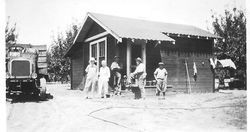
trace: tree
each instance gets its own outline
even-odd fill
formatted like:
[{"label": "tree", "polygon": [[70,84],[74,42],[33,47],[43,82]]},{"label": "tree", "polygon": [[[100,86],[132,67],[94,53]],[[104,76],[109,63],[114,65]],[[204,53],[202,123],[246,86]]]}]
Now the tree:
[{"label": "tree", "polygon": [[234,7],[232,11],[225,10],[225,12],[224,16],[220,15],[221,16],[212,15],[213,22],[212,24],[214,31],[215,34],[221,37],[222,37],[222,39],[218,39],[216,43],[215,44],[215,55],[216,53],[218,59],[221,59],[230,58],[235,62],[237,69],[247,70],[246,69],[246,18],[243,11],[235,8]]},{"label": "tree", "polygon": [[6,44],[15,44],[17,40],[18,34],[16,32],[16,23],[12,26],[10,28],[10,24],[9,17],[8,17],[5,29],[5,40]]},{"label": "tree", "polygon": [[70,62],[69,58],[64,58],[64,54],[65,54],[70,45],[72,45],[75,37],[76,37],[78,30],[78,25],[76,24],[72,24],[69,29],[65,31],[65,34],[59,33],[52,43],[52,47],[50,49],[47,54],[48,62],[48,72],[53,81],[59,81],[63,82],[65,81],[69,81],[69,77],[71,68],[70,67]]},{"label": "tree", "polygon": [[233,8],[233,11],[225,10],[225,14],[222,16],[221,14],[220,16],[212,15],[213,23],[212,22],[213,29],[215,34],[221,37],[222,37],[222,39],[218,39],[216,43],[215,44],[215,55],[216,55],[218,59],[224,59],[228,58],[232,59],[235,63],[237,68],[235,76],[236,77],[243,81],[244,87],[246,86],[246,18],[244,14],[244,11]]}]

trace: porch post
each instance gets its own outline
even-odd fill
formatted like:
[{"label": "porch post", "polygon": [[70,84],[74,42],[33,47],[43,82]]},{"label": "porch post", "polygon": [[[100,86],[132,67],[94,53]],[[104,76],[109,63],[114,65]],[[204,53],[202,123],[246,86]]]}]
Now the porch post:
[{"label": "porch post", "polygon": [[126,55],[126,71],[128,78],[129,79],[130,79],[129,75],[130,76],[131,60],[131,42],[129,41],[127,41],[127,46],[126,50],[127,48]]},{"label": "porch post", "polygon": [[145,71],[146,69],[146,43],[143,43],[141,47],[142,49],[142,56],[143,62],[145,66]]}]

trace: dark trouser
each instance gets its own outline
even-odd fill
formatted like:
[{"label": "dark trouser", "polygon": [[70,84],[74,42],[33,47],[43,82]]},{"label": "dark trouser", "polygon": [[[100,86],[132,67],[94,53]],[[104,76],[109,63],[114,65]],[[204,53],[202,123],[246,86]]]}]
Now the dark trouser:
[{"label": "dark trouser", "polygon": [[121,74],[119,72],[115,72],[114,75],[114,79],[113,83],[114,89],[117,93],[118,95],[121,91]]}]

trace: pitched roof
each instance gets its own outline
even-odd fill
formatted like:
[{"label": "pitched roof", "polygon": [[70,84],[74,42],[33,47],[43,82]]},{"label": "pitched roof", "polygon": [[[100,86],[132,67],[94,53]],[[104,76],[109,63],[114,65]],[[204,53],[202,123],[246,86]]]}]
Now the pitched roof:
[{"label": "pitched roof", "polygon": [[174,39],[167,35],[168,34],[176,34],[185,35],[214,38],[219,38],[219,37],[209,32],[193,26],[187,25],[176,24],[159,22],[143,20],[127,18],[114,16],[95,13],[87,13],[87,16],[86,16],[83,24],[74,41],[73,45],[70,46],[65,56],[67,56],[68,52],[70,51],[75,42],[80,42],[84,40],[82,39],[85,39],[88,29],[89,30],[91,23],[95,22],[105,29],[108,33],[115,37],[119,42],[123,39],[121,38],[142,39],[147,40],[168,41],[175,41]]},{"label": "pitched roof", "polygon": [[168,36],[162,33],[180,34],[185,35],[190,35],[204,37],[216,38],[219,37],[209,32],[193,26],[177,24],[159,22],[143,20],[127,18],[114,16],[100,14],[94,13],[89,13],[91,16],[98,20],[104,25],[118,35],[119,37],[124,38],[132,38],[153,40],[174,41],[173,39]]}]

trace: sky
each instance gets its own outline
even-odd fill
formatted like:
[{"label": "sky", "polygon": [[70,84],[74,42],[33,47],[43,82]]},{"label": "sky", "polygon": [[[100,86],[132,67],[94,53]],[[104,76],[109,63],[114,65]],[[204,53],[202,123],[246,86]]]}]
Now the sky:
[{"label": "sky", "polygon": [[192,25],[200,28],[206,30],[209,28],[211,33],[211,17],[212,11],[218,14],[223,14],[225,9],[231,9],[234,7],[245,10],[246,6],[246,0],[6,0],[6,21],[8,16],[10,17],[10,24],[17,23],[18,43],[42,44],[51,45],[54,36],[55,36],[59,33],[64,32],[73,22],[82,24],[87,12],[92,12],[125,17],[149,20],[172,23]]}]

